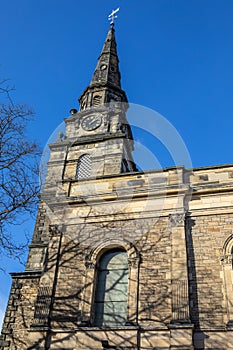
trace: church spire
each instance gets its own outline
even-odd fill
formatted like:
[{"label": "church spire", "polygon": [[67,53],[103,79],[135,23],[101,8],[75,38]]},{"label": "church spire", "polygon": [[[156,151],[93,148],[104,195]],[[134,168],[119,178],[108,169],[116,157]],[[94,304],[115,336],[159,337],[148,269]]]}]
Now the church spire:
[{"label": "church spire", "polygon": [[107,103],[111,103],[113,101],[123,102],[127,102],[127,98],[125,92],[121,88],[121,77],[119,69],[119,61],[117,53],[117,48],[115,36],[114,21],[112,21],[105,41],[103,47],[102,51],[98,59],[97,65],[92,78],[89,86],[87,87],[79,98],[80,106],[80,110],[82,111],[89,108],[101,107]]},{"label": "church spire", "polygon": [[121,88],[120,77],[120,73],[118,64],[119,62],[116,45],[115,35],[115,31],[113,25],[111,25],[106,38],[101,54],[99,57],[97,65],[93,76],[91,81],[91,85],[100,83],[107,84],[111,84],[118,88]]}]

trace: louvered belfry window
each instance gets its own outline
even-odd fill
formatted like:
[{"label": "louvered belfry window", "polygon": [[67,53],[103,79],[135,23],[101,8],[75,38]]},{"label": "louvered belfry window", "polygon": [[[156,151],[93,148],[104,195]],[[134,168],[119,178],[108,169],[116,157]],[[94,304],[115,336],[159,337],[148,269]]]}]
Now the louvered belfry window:
[{"label": "louvered belfry window", "polygon": [[103,327],[107,326],[108,327],[125,325],[127,318],[128,283],[128,257],[125,251],[119,249],[115,249],[105,252],[99,261],[99,265],[97,273],[97,277],[95,297],[94,314],[94,326]]},{"label": "louvered belfry window", "polygon": [[79,157],[76,170],[76,179],[80,180],[89,178],[91,174],[91,157],[89,154],[85,154]]},{"label": "louvered belfry window", "polygon": [[94,95],[93,102],[93,107],[96,107],[100,105],[101,100],[101,96],[97,95],[95,97]]},{"label": "louvered belfry window", "polygon": [[50,307],[52,299],[52,288],[50,287],[39,287],[38,292],[37,298],[35,303],[34,322],[34,323],[39,324],[47,324],[49,315]]}]

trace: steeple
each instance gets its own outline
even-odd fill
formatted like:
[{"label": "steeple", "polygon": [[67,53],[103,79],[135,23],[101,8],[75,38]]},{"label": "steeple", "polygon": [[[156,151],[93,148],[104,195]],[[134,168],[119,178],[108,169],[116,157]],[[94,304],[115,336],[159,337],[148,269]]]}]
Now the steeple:
[{"label": "steeple", "polygon": [[80,111],[90,108],[100,107],[107,103],[109,103],[112,101],[127,102],[127,98],[125,92],[121,88],[121,77],[119,69],[119,61],[117,53],[117,47],[116,43],[115,34],[114,23],[111,23],[102,51],[98,59],[98,62],[89,86],[87,87],[79,98],[80,106]]}]

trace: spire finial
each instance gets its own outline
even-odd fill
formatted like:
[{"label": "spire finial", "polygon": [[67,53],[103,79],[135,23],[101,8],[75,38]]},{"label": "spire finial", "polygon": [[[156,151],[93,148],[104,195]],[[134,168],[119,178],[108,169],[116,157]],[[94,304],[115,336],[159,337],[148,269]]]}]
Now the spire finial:
[{"label": "spire finial", "polygon": [[120,10],[119,6],[116,10],[112,10],[111,14],[108,16],[108,20],[112,21],[110,23],[110,24],[113,28],[114,26],[114,22],[115,20],[118,16],[115,14]]}]

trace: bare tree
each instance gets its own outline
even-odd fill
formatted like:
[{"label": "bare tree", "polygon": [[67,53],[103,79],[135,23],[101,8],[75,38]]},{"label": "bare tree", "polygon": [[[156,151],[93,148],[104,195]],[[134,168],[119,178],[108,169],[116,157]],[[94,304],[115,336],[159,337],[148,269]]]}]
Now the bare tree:
[{"label": "bare tree", "polygon": [[7,81],[0,81],[0,254],[4,254],[13,257],[19,258],[23,251],[23,245],[18,243],[20,239],[12,234],[12,227],[23,222],[28,214],[32,214],[35,210],[38,202],[39,185],[38,178],[38,164],[39,150],[38,145],[27,137],[27,126],[32,117],[33,113],[31,109],[24,105],[14,104],[10,95],[11,88],[7,86]]}]

